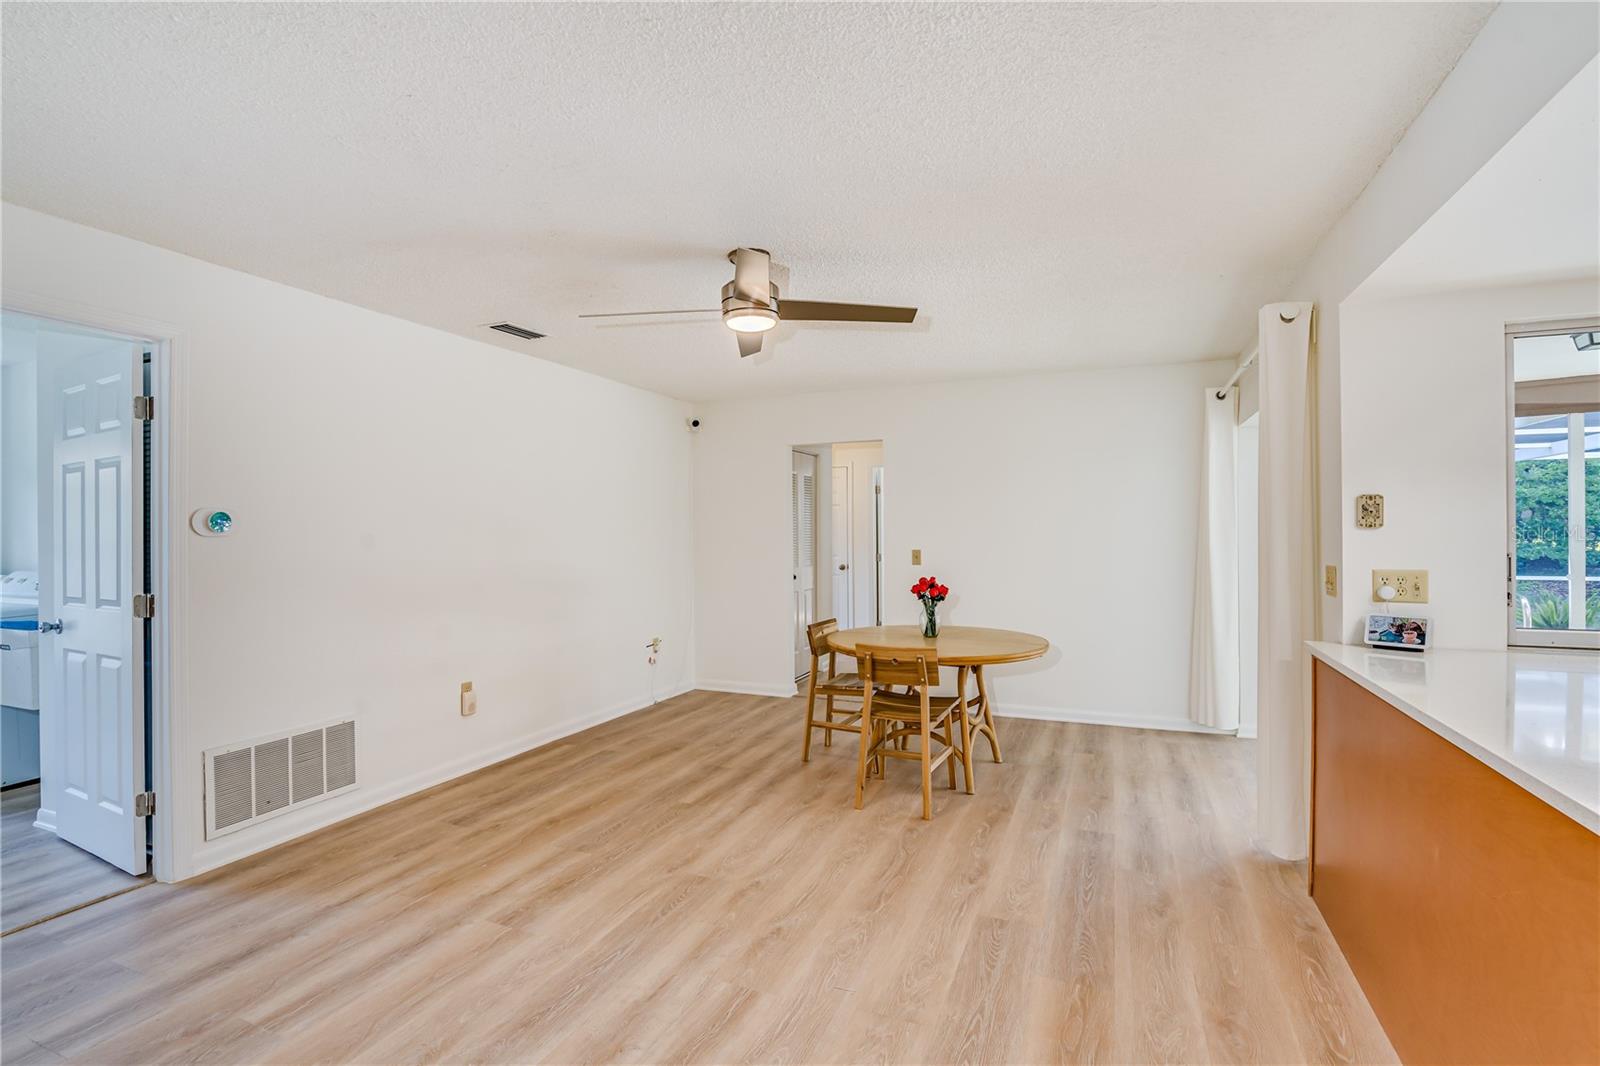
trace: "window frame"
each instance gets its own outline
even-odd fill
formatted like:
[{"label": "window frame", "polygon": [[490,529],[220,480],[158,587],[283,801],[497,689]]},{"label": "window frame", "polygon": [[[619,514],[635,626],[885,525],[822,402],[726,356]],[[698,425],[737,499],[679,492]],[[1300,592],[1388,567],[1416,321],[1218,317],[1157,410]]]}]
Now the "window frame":
[{"label": "window frame", "polygon": [[[1559,335],[1600,329],[1600,317],[1583,317],[1531,323],[1507,324],[1505,331],[1506,420],[1503,433],[1506,450],[1506,615],[1508,647],[1590,650],[1600,650],[1600,629],[1525,629],[1518,626],[1516,558],[1516,488],[1515,341],[1520,338]],[[1586,600],[1590,574],[1586,576],[1584,591]],[[1569,555],[1573,549],[1569,530]],[[1578,550],[1582,553],[1584,546],[1580,539]],[[1584,461],[1580,450],[1579,461]]]}]

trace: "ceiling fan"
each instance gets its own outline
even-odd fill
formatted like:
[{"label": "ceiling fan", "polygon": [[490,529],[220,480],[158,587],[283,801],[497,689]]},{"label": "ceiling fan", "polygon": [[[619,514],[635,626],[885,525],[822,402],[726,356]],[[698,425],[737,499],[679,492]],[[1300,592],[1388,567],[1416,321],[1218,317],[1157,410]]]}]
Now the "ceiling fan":
[{"label": "ceiling fan", "polygon": [[728,253],[728,258],[734,265],[734,279],[721,288],[721,308],[630,312],[578,315],[579,319],[681,314],[720,313],[725,325],[735,332],[740,356],[747,357],[761,352],[762,335],[782,321],[818,321],[874,323],[912,323],[917,312],[916,308],[796,300],[780,297],[778,287],[770,281],[771,256],[767,250],[755,248],[738,248]]}]

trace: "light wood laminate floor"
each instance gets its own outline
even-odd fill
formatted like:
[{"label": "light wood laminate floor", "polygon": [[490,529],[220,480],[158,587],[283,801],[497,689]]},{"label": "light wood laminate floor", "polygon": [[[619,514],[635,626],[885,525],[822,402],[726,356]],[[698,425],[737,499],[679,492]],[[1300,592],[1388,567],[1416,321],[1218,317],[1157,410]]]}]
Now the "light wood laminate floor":
[{"label": "light wood laminate floor", "polygon": [[116,893],[143,886],[148,879],[131,875],[64,841],[50,831],[33,826],[39,806],[39,786],[35,784],[6,789],[0,796],[0,932],[7,932]]},{"label": "light wood laminate floor", "polygon": [[0,941],[0,1017],[5,1061],[414,1062],[1394,1062],[1394,1054],[1293,867],[1253,851],[1253,746],[1227,738],[1002,719],[1006,764],[978,760],[976,797],[936,789],[934,820],[922,823],[917,773],[897,763],[852,811],[853,746],[814,747],[812,763],[800,765],[800,701],[692,692],[182,885],[152,885]]}]

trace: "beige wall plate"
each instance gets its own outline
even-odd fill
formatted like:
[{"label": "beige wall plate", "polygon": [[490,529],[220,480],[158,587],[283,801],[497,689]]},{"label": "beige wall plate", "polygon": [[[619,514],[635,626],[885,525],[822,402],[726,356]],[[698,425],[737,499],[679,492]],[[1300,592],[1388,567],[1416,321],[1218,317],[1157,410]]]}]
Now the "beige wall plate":
[{"label": "beige wall plate", "polygon": [[[1428,571],[1372,570],[1372,601],[1376,603],[1428,603]],[[1381,593],[1385,587],[1392,588],[1395,594],[1387,598]]]}]

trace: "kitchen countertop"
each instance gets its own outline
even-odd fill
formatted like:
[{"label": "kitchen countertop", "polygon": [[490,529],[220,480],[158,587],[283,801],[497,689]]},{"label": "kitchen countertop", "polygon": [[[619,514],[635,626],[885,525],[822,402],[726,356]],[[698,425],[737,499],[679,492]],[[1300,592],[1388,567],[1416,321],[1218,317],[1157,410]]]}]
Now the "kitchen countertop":
[{"label": "kitchen countertop", "polygon": [[1593,653],[1514,649],[1505,651],[1437,649],[1415,654],[1322,642],[1306,642],[1311,654],[1440,736],[1600,835],[1600,657]]}]

